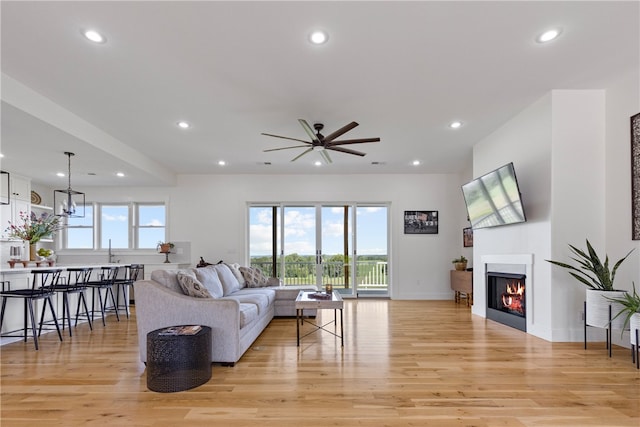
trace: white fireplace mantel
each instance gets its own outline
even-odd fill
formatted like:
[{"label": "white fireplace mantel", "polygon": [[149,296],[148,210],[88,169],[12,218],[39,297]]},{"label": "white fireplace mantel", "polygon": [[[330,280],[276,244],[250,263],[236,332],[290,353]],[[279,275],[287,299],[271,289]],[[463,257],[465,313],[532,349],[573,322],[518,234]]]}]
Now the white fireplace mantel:
[{"label": "white fireplace mantel", "polygon": [[527,333],[531,333],[534,322],[533,273],[533,265],[534,259],[533,254],[489,254],[481,256],[481,262],[482,268],[474,271],[474,300],[473,313],[486,318],[487,295],[486,282],[486,275],[489,265],[518,266],[526,276],[525,282],[526,292]]}]

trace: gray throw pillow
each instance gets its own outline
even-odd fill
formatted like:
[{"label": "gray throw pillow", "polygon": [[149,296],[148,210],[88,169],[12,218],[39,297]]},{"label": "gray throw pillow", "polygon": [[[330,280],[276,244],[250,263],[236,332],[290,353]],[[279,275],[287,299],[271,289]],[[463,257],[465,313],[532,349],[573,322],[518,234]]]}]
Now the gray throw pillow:
[{"label": "gray throw pillow", "polygon": [[250,288],[262,287],[267,286],[268,279],[262,272],[259,268],[255,267],[239,267],[240,270],[246,282],[246,286]]},{"label": "gray throw pillow", "polygon": [[191,272],[183,271],[179,271],[176,276],[178,281],[185,295],[200,298],[212,298],[211,294],[208,291],[196,278],[195,273]]}]

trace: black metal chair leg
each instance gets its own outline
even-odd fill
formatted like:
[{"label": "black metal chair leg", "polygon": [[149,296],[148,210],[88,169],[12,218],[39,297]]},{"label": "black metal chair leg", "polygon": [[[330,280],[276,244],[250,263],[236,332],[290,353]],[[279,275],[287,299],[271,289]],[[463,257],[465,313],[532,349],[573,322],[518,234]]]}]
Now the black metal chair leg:
[{"label": "black metal chair leg", "polygon": [[77,310],[76,309],[76,314],[75,325],[77,326],[78,321],[78,317],[80,308],[80,305],[82,302],[87,320],[91,331],[92,329],[92,321],[90,315],[89,317],[89,312],[88,307],[86,301],[86,297],[84,291],[81,291],[79,294]]},{"label": "black metal chair leg", "polygon": [[69,330],[69,336],[72,337],[72,332],[71,321],[70,310],[68,294],[66,293],[67,292],[63,293],[63,310],[62,327],[63,331],[65,327],[65,308],[66,310],[66,317]]},{"label": "black metal chair leg", "polygon": [[[38,341],[38,335],[36,332],[36,327],[34,311],[33,307],[32,300],[28,299],[25,299],[25,304],[28,311],[31,322],[32,335],[34,340],[35,350],[39,350]],[[25,321],[25,343],[27,338],[27,324]]]},{"label": "black metal chair leg", "polygon": [[119,317],[117,304],[114,295],[113,290],[110,286],[108,289],[107,287],[107,292],[105,295],[105,302],[104,306],[106,307],[107,303],[107,300],[109,295],[111,296],[111,300],[113,305],[115,314],[118,322],[119,321],[120,321]]}]

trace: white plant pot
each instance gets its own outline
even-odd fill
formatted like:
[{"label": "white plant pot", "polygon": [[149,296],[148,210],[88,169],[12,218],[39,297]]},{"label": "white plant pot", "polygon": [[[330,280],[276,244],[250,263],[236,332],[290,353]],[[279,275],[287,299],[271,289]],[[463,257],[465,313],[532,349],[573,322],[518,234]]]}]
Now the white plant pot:
[{"label": "white plant pot", "polygon": [[[615,317],[624,307],[620,304],[609,300],[608,298],[621,298],[625,296],[626,291],[607,291],[588,289],[586,292],[586,324],[593,327],[606,328],[609,326],[609,306],[611,306],[611,318]],[[623,329],[624,323],[624,316],[621,315],[611,322],[611,329]]]},{"label": "white plant pot", "polygon": [[640,313],[636,313],[631,316],[630,323],[630,343],[635,346],[637,345],[636,340],[635,334],[635,330],[638,329],[640,330]]}]

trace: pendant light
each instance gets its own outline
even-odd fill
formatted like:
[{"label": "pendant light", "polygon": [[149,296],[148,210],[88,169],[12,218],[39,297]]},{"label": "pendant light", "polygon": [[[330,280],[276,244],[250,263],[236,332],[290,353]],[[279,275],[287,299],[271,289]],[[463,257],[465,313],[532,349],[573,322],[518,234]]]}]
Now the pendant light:
[{"label": "pendant light", "polygon": [[76,217],[83,218],[85,215],[85,195],[84,193],[72,190],[71,185],[71,156],[74,156],[74,153],[70,152],[63,153],[68,157],[68,188],[65,190],[54,190],[54,203],[56,215],[66,217]]}]

